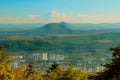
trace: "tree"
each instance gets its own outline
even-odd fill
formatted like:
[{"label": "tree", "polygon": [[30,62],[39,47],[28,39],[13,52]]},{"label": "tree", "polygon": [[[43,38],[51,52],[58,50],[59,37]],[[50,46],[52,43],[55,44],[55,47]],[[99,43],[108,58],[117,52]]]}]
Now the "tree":
[{"label": "tree", "polygon": [[11,54],[6,53],[2,53],[3,47],[0,47],[0,80],[43,80],[41,74],[34,71],[33,69],[33,65],[29,65],[27,66],[25,71],[21,70],[25,67],[19,68],[21,67],[17,68],[11,68],[10,66],[10,62],[13,62],[15,60],[11,58]]},{"label": "tree", "polygon": [[32,65],[27,65],[26,68],[25,72],[24,70],[25,74],[26,79],[27,78],[33,75],[34,74],[33,67]]},{"label": "tree", "polygon": [[63,73],[63,69],[62,69],[60,65],[59,67],[59,65],[55,63],[56,64],[54,64],[51,66],[49,71],[48,72],[47,70],[48,74],[46,74],[46,80],[64,80],[62,79]]},{"label": "tree", "polygon": [[14,80],[14,76],[15,77],[12,69],[9,64],[10,64],[11,61],[14,61],[10,58],[10,54],[4,53],[5,54],[2,53],[3,47],[0,46],[0,80]]},{"label": "tree", "polygon": [[120,80],[120,45],[118,45],[118,46],[110,49],[112,52],[113,50],[113,57],[111,61],[112,62],[105,65],[106,69],[104,72],[97,76],[96,80]]},{"label": "tree", "polygon": [[70,67],[66,68],[66,69],[63,75],[63,80],[88,80],[87,77],[88,79],[87,74],[88,73],[83,72],[85,71],[81,69],[77,69],[73,67]]},{"label": "tree", "polygon": [[50,69],[50,71],[48,71],[48,75],[46,80],[87,80],[87,75],[83,70],[74,68],[75,67],[69,67],[63,68],[59,65],[57,64],[53,64]]}]

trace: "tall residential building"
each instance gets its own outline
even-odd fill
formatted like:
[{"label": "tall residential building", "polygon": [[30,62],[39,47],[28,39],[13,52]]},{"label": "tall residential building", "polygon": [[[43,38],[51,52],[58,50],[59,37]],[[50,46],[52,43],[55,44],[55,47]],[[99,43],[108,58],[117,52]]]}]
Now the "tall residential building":
[{"label": "tall residential building", "polygon": [[43,55],[42,59],[44,60],[48,60],[48,56],[47,53],[43,53]]},{"label": "tall residential building", "polygon": [[39,53],[34,53],[34,61],[38,61],[39,57]]}]

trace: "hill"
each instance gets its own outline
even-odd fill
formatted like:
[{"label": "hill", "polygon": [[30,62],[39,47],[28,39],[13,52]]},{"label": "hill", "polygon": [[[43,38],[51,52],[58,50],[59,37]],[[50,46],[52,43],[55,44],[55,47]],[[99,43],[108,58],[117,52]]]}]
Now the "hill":
[{"label": "hill", "polygon": [[65,22],[60,22],[62,23],[49,23],[38,29],[37,30],[42,34],[64,34],[73,33],[73,30],[69,28],[71,25]]}]

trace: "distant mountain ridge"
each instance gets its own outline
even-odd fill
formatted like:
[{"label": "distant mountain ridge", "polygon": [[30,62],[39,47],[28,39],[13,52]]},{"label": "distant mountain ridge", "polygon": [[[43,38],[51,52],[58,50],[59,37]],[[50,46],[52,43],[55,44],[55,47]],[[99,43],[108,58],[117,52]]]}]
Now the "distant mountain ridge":
[{"label": "distant mountain ridge", "polygon": [[95,32],[100,33],[98,32],[107,33],[120,33],[120,23],[104,23],[98,24],[82,23],[75,23],[59,22],[61,23],[56,23],[40,24],[36,23],[32,24],[0,24],[0,35],[37,35],[52,34],[81,34],[81,33],[85,34],[92,33],[97,33]]},{"label": "distant mountain ridge", "polygon": [[119,28],[120,30],[120,23],[100,23],[96,24],[90,23],[73,23],[71,24],[75,26],[74,27],[70,27],[71,29],[78,30],[104,30],[107,29],[105,30],[110,29],[118,29]]},{"label": "distant mountain ridge", "polygon": [[39,24],[41,23],[27,23],[23,24],[0,24],[0,32],[9,31],[18,31],[29,30],[33,30],[37,28],[40,28],[38,27],[45,25],[43,23]]}]

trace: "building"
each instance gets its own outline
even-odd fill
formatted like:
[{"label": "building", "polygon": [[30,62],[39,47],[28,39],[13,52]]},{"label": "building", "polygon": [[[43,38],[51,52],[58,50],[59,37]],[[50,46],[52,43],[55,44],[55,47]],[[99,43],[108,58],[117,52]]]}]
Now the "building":
[{"label": "building", "polygon": [[47,53],[43,53],[42,60],[48,60],[48,56]]}]

